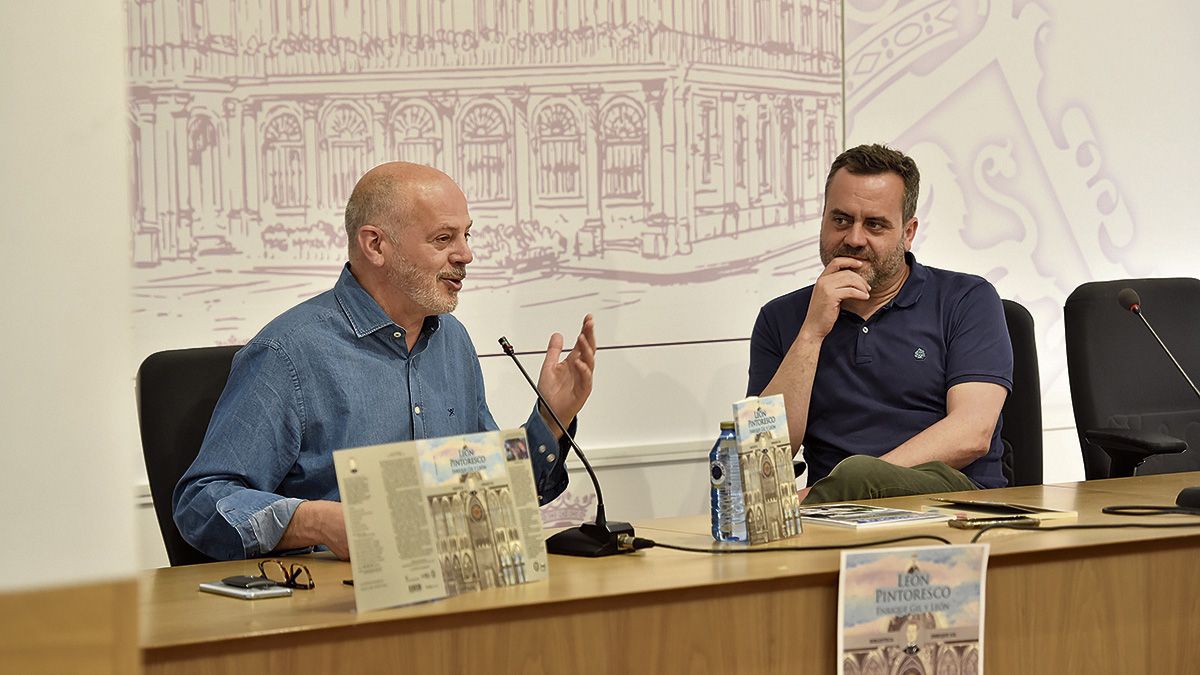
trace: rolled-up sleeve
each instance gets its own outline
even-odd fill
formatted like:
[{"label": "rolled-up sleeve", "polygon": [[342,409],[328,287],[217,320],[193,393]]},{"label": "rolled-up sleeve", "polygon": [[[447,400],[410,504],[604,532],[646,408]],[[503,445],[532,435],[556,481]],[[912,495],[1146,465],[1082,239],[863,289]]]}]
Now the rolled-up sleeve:
[{"label": "rolled-up sleeve", "polygon": [[228,383],[217,404],[199,454],[176,487],[173,497],[174,520],[182,536],[194,547],[215,559],[240,559],[266,554],[275,548],[302,500],[280,496],[274,492],[297,460],[303,435],[304,415],[303,401],[294,367],[282,349],[271,341],[251,342],[236,355]]},{"label": "rolled-up sleeve", "polygon": [[[552,432],[542,417],[535,403],[532,413],[524,425],[530,446],[530,458],[537,487],[540,505],[548,504],[565,491],[569,480],[566,468],[566,458],[572,447],[564,435],[560,440],[559,435]],[[578,417],[567,425],[569,434],[574,437],[578,424]]]}]

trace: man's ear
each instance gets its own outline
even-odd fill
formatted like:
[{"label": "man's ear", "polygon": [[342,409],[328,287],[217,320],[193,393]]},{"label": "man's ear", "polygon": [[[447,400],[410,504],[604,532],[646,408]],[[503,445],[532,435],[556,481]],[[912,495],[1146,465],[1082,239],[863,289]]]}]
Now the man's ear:
[{"label": "man's ear", "polygon": [[910,252],[918,227],[918,220],[915,216],[905,225],[904,240],[905,250]]},{"label": "man's ear", "polygon": [[382,266],[386,260],[382,249],[385,243],[386,234],[378,227],[373,225],[364,225],[358,229],[356,237],[357,244],[362,257],[370,264],[376,266]]}]

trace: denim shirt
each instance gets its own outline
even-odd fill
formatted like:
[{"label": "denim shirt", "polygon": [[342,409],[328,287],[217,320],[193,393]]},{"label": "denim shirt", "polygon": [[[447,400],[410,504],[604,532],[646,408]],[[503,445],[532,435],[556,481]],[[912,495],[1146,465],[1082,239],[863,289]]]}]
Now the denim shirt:
[{"label": "denim shirt", "polygon": [[[302,500],[339,500],[332,450],[498,429],[485,401],[483,377],[476,352],[464,326],[450,314],[427,317],[412,352],[408,351],[404,328],[395,325],[351,273],[347,263],[335,287],[276,317],[235,356],[229,379],[214,412],[198,456],[177,485],[173,497],[174,519],[183,537],[197,549],[219,560],[265,555],[275,548]],[[532,465],[541,503],[549,502],[566,488],[565,448],[542,420],[536,405],[525,425],[530,440]]]}]

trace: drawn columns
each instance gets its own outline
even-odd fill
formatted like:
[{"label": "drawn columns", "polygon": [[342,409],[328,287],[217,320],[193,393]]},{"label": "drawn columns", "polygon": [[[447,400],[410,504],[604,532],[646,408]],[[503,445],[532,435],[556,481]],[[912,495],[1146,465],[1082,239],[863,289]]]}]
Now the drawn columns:
[{"label": "drawn columns", "polygon": [[684,255],[691,253],[695,218],[695,202],[696,180],[694,172],[694,153],[689,137],[689,129],[696,117],[690,85],[676,86],[672,92],[674,104],[671,108],[671,115],[673,139],[672,171],[668,185],[674,201],[675,245],[678,253]]},{"label": "drawn columns", "polygon": [[316,202],[319,194],[318,187],[318,165],[317,119],[321,104],[320,100],[311,98],[302,101],[303,119],[303,135],[305,150],[305,188],[306,192],[304,224],[309,225],[314,221],[314,211],[319,208]]},{"label": "drawn columns", "polygon": [[[240,119],[243,151],[242,156],[244,167],[244,191],[246,212],[243,218],[247,230],[246,253],[262,254],[262,242],[258,232],[261,221],[261,206],[259,188],[261,177],[259,162],[262,153],[261,142],[258,135],[257,117],[261,109],[261,102],[251,101],[242,105]],[[249,237],[252,227],[255,231],[253,237]]]},{"label": "drawn columns", "polygon": [[224,99],[222,109],[226,131],[225,153],[222,157],[223,171],[223,187],[225,191],[223,202],[228,205],[228,229],[230,237],[241,248],[240,244],[248,237],[248,228],[245,218],[245,192],[244,187],[247,180],[242,130],[242,112],[245,102],[231,97]]},{"label": "drawn columns", "polygon": [[187,107],[191,101],[191,95],[176,94],[156,97],[155,154],[156,169],[154,175],[159,231],[157,253],[158,259],[174,259],[187,256],[191,252],[190,213],[186,191],[189,183],[187,174],[188,112]]},{"label": "drawn columns", "polygon": [[458,105],[458,97],[457,92],[439,92],[429,96],[426,100],[434,106],[441,121],[440,125],[442,146],[438,155],[440,162],[443,166],[437,167],[444,172],[455,177],[458,181],[463,181],[463,176],[456,174],[462,165],[458,152],[457,128],[455,122],[455,118]]},{"label": "drawn columns", "polygon": [[513,152],[515,185],[514,198],[515,223],[519,225],[528,222],[531,218],[530,214],[533,202],[532,194],[534,181],[530,171],[532,165],[528,113],[529,87],[513,87],[505,90],[505,94],[509,99],[513,110],[514,148]]},{"label": "drawn columns", "polygon": [[603,210],[601,196],[603,192],[603,179],[598,141],[601,132],[599,108],[601,88],[594,85],[583,87],[572,88],[572,92],[577,94],[584,105],[587,131],[584,135],[586,141],[587,175],[592,177],[591,186],[585,186],[584,190],[587,198],[586,218],[583,226],[577,234],[576,245],[576,253],[579,257],[602,255],[604,248],[604,231]]},{"label": "drawn columns", "polygon": [[[394,159],[391,155],[392,151],[392,145],[389,141],[388,117],[390,111],[394,109],[394,101],[392,96],[388,94],[379,94],[366,100],[366,105],[370,112],[371,118],[371,127],[367,140],[367,169]],[[339,205],[330,205],[344,211],[345,204]]]},{"label": "drawn columns", "polygon": [[720,95],[720,119],[722,152],[722,201],[725,208],[721,230],[723,234],[736,234],[742,229],[738,212],[735,180],[736,174],[735,163],[737,159],[735,148],[735,134],[737,113],[735,105],[738,97],[737,92],[723,91]]},{"label": "drawn columns", "polygon": [[664,84],[663,79],[641,83],[647,106],[647,174],[650,179],[646,181],[648,190],[646,224],[649,236],[644,240],[642,254],[646,257],[663,258],[676,252],[672,234],[668,231],[671,220],[664,212],[664,168],[667,164],[664,160],[663,116]]}]

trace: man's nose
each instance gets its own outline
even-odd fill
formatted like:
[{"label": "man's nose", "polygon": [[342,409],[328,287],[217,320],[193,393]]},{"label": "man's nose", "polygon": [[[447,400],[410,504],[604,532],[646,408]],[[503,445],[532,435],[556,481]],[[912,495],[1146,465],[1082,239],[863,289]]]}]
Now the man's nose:
[{"label": "man's nose", "polygon": [[451,257],[452,264],[467,265],[473,261],[473,254],[468,240],[464,237],[456,248]]},{"label": "man's nose", "polygon": [[867,242],[866,232],[862,224],[854,224],[846,233],[844,240],[846,245],[856,248],[860,248],[866,246]]}]

